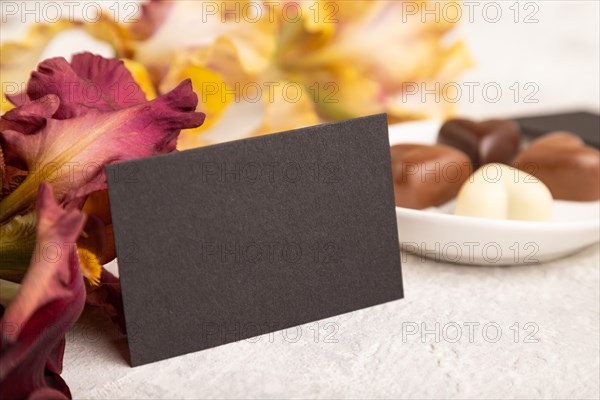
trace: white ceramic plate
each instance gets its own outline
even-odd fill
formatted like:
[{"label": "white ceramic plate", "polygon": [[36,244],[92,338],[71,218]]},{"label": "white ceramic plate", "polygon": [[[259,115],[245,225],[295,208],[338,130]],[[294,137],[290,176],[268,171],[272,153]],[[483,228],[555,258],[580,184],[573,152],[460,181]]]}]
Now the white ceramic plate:
[{"label": "white ceramic plate", "polygon": [[[501,265],[538,263],[566,256],[576,252],[600,240],[600,202],[571,202],[554,200],[554,220],[550,222],[537,222],[506,220],[495,220],[453,215],[454,200],[442,206],[421,210],[416,210],[396,207],[400,243],[404,251],[439,261],[478,265]],[[391,145],[402,143],[416,143],[431,144],[435,143],[440,126],[440,121],[424,121],[392,125],[389,129]]]}]

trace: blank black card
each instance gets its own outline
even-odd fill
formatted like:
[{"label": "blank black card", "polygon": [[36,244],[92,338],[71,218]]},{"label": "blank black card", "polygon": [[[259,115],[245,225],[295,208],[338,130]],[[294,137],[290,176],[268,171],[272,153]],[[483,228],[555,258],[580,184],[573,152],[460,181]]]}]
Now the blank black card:
[{"label": "blank black card", "polygon": [[134,366],[208,348],[402,298],[403,293],[386,115],[377,115],[317,126],[106,166],[131,361]]}]

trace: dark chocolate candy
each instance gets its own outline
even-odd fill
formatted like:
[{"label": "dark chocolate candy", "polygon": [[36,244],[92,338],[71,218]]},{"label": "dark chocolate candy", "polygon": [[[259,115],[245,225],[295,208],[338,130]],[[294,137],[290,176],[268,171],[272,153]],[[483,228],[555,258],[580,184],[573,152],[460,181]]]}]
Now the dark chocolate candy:
[{"label": "dark chocolate candy", "polygon": [[518,155],[513,162],[513,166],[522,170],[536,177],[548,187],[555,199],[575,201],[592,201],[600,199],[600,152],[592,147],[586,146],[578,136],[568,132],[556,132],[540,137]]},{"label": "dark chocolate candy", "polygon": [[455,197],[463,184],[468,178],[472,172],[472,164],[466,154],[449,146],[439,145],[402,144],[391,147],[392,171],[394,183],[396,206],[417,209],[421,209],[441,205]]},{"label": "dark chocolate candy", "polygon": [[565,113],[524,117],[514,119],[519,123],[525,136],[535,138],[547,133],[557,131],[567,131],[572,132],[582,138],[587,144],[600,149],[600,115],[589,112],[571,112]]},{"label": "dark chocolate candy", "polygon": [[452,119],[443,124],[438,137],[438,143],[448,145],[456,148],[464,152],[469,156],[473,163],[475,168],[488,163],[492,163],[496,162],[508,164],[512,160],[519,150],[521,139],[520,128],[516,122],[509,120],[489,120],[480,122],[476,122],[465,119]]}]

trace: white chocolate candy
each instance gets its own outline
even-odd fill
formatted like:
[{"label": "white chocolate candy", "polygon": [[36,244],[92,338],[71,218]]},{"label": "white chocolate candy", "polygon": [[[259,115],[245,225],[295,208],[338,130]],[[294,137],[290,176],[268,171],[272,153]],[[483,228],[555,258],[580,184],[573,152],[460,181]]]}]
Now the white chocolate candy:
[{"label": "white chocolate candy", "polygon": [[553,198],[548,188],[543,183],[533,176],[522,171],[503,164],[494,163],[484,165],[474,172],[461,188],[457,197],[456,206],[454,213],[460,215],[484,218],[538,221],[550,221],[552,217]]}]

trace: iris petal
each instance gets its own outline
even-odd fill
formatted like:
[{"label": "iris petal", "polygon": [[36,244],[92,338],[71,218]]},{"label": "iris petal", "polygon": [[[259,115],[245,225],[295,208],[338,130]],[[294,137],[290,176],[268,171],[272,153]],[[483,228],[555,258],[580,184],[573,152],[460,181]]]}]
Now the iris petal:
[{"label": "iris petal", "polygon": [[75,242],[85,222],[85,215],[76,209],[63,209],[56,202],[51,186],[43,182],[39,188],[37,202],[37,228],[35,249],[31,265],[16,296],[5,311],[0,322],[0,398],[71,398],[68,388],[60,376],[64,346],[64,335],[77,319],[82,312],[85,300],[85,287],[80,270],[77,250]]},{"label": "iris petal", "polygon": [[[105,188],[104,165],[113,162],[143,157],[175,150],[175,142],[181,130],[201,126],[205,117],[203,113],[195,112],[198,99],[189,80],[182,83],[170,92],[151,101],[146,101],[144,94],[120,60],[109,60],[87,53],[75,57],[72,66],[63,59],[52,59],[41,64],[39,70],[33,74],[29,87],[27,102],[3,116],[0,123],[0,135],[6,160],[27,170],[28,174],[24,181],[11,193],[0,202],[0,221],[5,221],[16,214],[27,210],[34,202],[39,182],[50,181],[60,201],[80,206],[87,195],[94,191]],[[59,103],[52,117],[47,118],[52,109],[47,109],[34,115],[22,114],[39,102],[55,104],[57,98]],[[98,91],[94,98],[86,96],[83,88],[86,84],[92,84]]]}]

